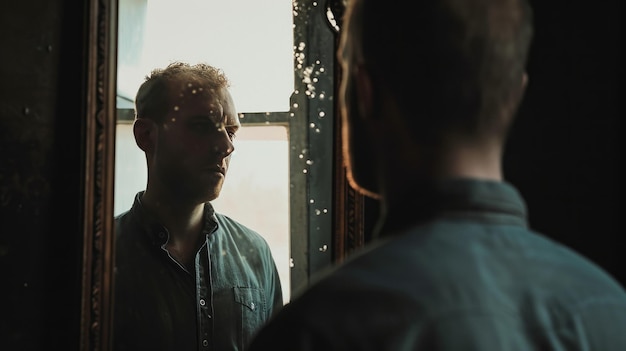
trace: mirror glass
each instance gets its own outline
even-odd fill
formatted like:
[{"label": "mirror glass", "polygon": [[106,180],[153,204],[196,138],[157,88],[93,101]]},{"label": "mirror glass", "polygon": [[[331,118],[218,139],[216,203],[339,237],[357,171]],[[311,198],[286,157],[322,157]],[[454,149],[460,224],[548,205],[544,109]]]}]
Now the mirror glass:
[{"label": "mirror glass", "polygon": [[294,88],[293,71],[293,17],[291,0],[273,0],[267,1],[245,0],[232,1],[216,0],[119,0],[118,31],[118,70],[117,83],[118,108],[131,107],[134,96],[145,75],[153,68],[162,67],[174,60],[185,60],[191,62],[203,61],[223,69],[232,83],[231,92],[239,112],[289,111],[289,98]]},{"label": "mirror glass", "polygon": [[[135,194],[145,188],[147,170],[144,155],[135,143],[132,131],[134,95],[145,77],[154,67],[165,67],[170,61],[204,62],[223,69],[231,82],[231,92],[239,114],[266,112],[289,111],[289,99],[294,89],[292,0],[259,1],[255,0],[226,1],[222,0],[119,0],[118,28],[117,97],[118,120],[116,136],[114,214],[118,215],[131,207]],[[241,129],[238,133],[228,175],[219,198],[212,202],[217,211],[232,217],[261,233],[270,244],[281,278],[284,299],[288,302],[290,282],[289,271],[289,133],[286,125],[247,125],[243,118]]]}]

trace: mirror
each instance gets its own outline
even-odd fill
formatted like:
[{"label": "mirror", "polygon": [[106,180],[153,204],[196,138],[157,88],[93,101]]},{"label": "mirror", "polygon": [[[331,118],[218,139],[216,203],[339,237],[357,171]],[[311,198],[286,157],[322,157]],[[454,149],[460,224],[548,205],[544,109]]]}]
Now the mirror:
[{"label": "mirror", "polygon": [[[334,156],[335,125],[333,100],[334,82],[334,34],[328,25],[326,7],[316,2],[288,2],[285,16],[291,16],[288,33],[294,37],[289,45],[290,54],[288,59],[292,85],[288,95],[283,97],[279,106],[253,108],[245,99],[234,96],[241,119],[249,129],[273,124],[287,129],[289,162],[289,231],[291,235],[291,252],[289,257],[290,281],[282,287],[293,291],[306,284],[310,275],[328,265],[333,257],[342,257],[342,252],[360,244],[359,216],[361,212],[356,204],[359,199],[345,184],[345,180],[334,183],[333,168],[342,161]],[[119,206],[118,198],[124,200],[129,195],[119,196],[113,192],[122,191],[123,185],[114,183],[116,169],[116,149],[124,144],[123,139],[116,140],[117,128],[128,122],[128,110],[117,109],[118,85],[118,71],[126,72],[128,76],[137,78],[132,69],[118,68],[122,62],[115,59],[124,45],[132,45],[137,36],[125,44],[122,33],[118,33],[118,19],[129,13],[118,0],[91,0],[89,4],[91,50],[89,54],[89,110],[93,112],[88,120],[91,126],[87,135],[89,172],[86,182],[87,196],[85,211],[85,254],[81,341],[81,350],[110,350],[112,297],[113,248],[113,216],[125,206]],[[276,45],[276,41],[266,45],[258,45],[255,40],[245,40],[249,65],[267,70],[267,77],[255,80],[253,95],[262,96],[261,103],[268,103],[266,85],[275,79],[269,68],[257,65],[265,49]],[[339,221],[334,221],[334,194],[339,194],[342,204],[347,210],[338,215]],[[347,237],[331,238],[334,224],[346,229]],[[230,31],[251,34],[237,27],[244,20],[231,17]],[[250,86],[239,82],[229,73],[239,71],[224,67],[225,72],[237,86]],[[255,17],[266,18],[265,8],[261,9],[257,5]],[[149,0],[155,4],[165,4],[164,0]],[[135,191],[132,186],[124,192],[131,194]],[[137,55],[131,62],[131,66],[139,61]],[[143,158],[138,164],[145,166]],[[188,2],[197,5],[202,1]],[[247,11],[241,5],[239,11]],[[223,50],[231,50],[229,44]],[[220,35],[226,30],[219,28]],[[152,66],[163,66],[153,62]]]},{"label": "mirror", "polygon": [[245,118],[251,114],[290,111],[289,101],[294,89],[292,0],[276,0],[269,2],[250,0],[234,2],[219,0],[118,0],[117,110],[114,215],[118,215],[131,208],[136,192],[144,189],[146,182],[145,154],[136,146],[132,131],[134,99],[137,89],[153,68],[164,67],[172,61],[205,62],[223,69],[231,83],[231,91],[242,125],[235,140],[235,151],[231,158],[231,165],[220,196],[211,203],[216,210],[245,224],[261,233],[269,242],[283,282],[283,297],[288,301],[290,291],[289,222],[289,142],[288,125],[281,122],[254,123]]}]

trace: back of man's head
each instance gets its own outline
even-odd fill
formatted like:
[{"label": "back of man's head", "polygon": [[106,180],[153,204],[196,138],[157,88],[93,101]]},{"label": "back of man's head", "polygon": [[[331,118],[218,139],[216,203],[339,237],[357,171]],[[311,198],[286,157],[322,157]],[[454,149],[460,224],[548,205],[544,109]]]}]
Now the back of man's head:
[{"label": "back of man's head", "polygon": [[441,130],[454,130],[469,135],[478,135],[484,132],[505,134],[523,91],[523,79],[532,33],[532,12],[526,0],[425,0],[416,2],[414,8],[408,9],[374,0],[355,0],[355,14],[349,29],[357,45],[361,45],[361,52],[357,54],[368,68],[374,79],[374,86],[389,90],[396,98],[402,112],[416,121],[408,122],[416,136],[422,140],[431,137],[437,138]]}]

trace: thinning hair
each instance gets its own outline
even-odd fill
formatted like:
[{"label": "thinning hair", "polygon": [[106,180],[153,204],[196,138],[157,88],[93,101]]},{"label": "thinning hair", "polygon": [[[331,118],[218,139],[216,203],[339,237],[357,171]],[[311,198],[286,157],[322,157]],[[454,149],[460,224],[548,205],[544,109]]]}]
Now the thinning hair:
[{"label": "thinning hair", "polygon": [[171,89],[174,82],[178,82],[182,79],[193,81],[199,81],[209,89],[215,90],[230,86],[230,82],[222,70],[213,66],[203,63],[191,64],[184,62],[176,61],[169,64],[164,68],[156,68],[152,70],[138,90],[135,100],[135,118],[148,118],[153,120],[158,123],[162,123],[165,116],[172,103],[169,99]]},{"label": "thinning hair", "polygon": [[[504,137],[511,123],[513,111],[502,111],[511,106],[510,97],[519,95],[533,31],[533,14],[527,0],[422,0],[415,3],[416,7],[410,10],[373,0],[350,0],[345,14],[352,11],[347,24],[356,56],[373,75],[374,87],[383,86],[395,96],[403,113],[413,119],[408,122],[416,136],[425,140],[436,138],[451,130],[469,135],[489,133]],[[517,109],[518,100],[512,106]]]}]

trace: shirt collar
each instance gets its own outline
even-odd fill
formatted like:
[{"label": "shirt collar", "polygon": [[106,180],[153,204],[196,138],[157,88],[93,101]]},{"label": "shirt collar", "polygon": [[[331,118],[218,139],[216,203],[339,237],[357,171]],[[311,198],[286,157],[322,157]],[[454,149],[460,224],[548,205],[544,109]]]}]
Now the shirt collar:
[{"label": "shirt collar", "polygon": [[410,226],[436,219],[449,218],[458,218],[470,216],[475,219],[486,222],[516,225],[527,227],[527,210],[525,202],[516,188],[509,183],[502,181],[462,178],[432,181],[415,187],[410,201],[388,213],[384,223],[375,231],[377,236],[386,235],[400,231]]},{"label": "shirt collar", "polygon": [[[142,204],[141,199],[145,191],[141,191],[136,194],[133,204],[130,210],[132,216],[136,219],[143,231],[154,245],[161,246],[165,244],[169,238],[169,233],[166,227],[161,224],[156,216]],[[210,202],[206,202],[204,205],[204,220],[203,233],[208,237],[214,234],[218,228],[218,223],[216,213]]]}]

